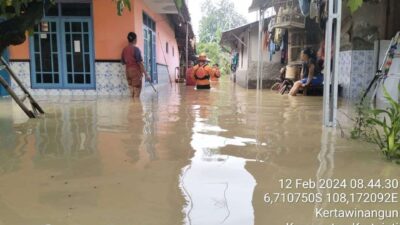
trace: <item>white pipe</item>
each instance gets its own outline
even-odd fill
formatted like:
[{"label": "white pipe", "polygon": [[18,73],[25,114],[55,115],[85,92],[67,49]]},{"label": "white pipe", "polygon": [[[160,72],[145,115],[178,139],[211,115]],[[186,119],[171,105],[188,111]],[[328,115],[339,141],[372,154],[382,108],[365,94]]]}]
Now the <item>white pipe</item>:
[{"label": "white pipe", "polygon": [[338,99],[338,90],[339,70],[339,62],[340,46],[341,26],[341,18],[342,4],[342,0],[335,0],[337,1],[335,17],[336,17],[336,28],[335,33],[336,31],[335,40],[335,49],[334,56],[335,54],[334,65],[334,76],[333,97],[333,115],[332,122],[333,126],[337,126],[337,119]]},{"label": "white pipe", "polygon": [[262,29],[261,25],[262,21],[261,20],[261,16],[263,9],[260,8],[259,13],[259,24],[258,47],[258,54],[257,71],[257,85],[256,89],[259,90],[260,86],[260,75],[261,69],[260,71],[261,66],[262,50]]},{"label": "white pipe", "polygon": [[258,89],[262,90],[263,88],[263,68],[264,64],[263,59],[263,50],[264,46],[263,46],[264,28],[264,19],[265,11],[264,9],[261,13],[261,22],[260,20],[261,26],[261,43],[260,41],[261,45],[260,52],[261,50],[260,67],[260,88]]},{"label": "white pipe", "polygon": [[330,122],[330,115],[331,111],[330,102],[330,96],[331,74],[331,52],[332,36],[333,14],[333,1],[335,0],[328,0],[328,21],[326,22],[325,45],[325,54],[324,77],[324,85],[323,108],[323,122],[324,126],[329,127],[333,125]]}]

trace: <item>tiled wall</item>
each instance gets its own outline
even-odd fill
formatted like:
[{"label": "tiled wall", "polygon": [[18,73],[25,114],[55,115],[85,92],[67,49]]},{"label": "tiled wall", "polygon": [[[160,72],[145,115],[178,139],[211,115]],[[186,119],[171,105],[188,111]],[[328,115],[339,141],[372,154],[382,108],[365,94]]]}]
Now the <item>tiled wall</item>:
[{"label": "tiled wall", "polygon": [[359,100],[367,87],[369,83],[373,78],[375,73],[375,62],[374,51],[364,50],[366,51],[348,51],[340,52],[339,63],[339,83],[343,88],[343,97],[351,101],[355,101]]},{"label": "tiled wall", "polygon": [[[33,95],[47,95],[51,96],[58,95],[129,95],[129,91],[127,83],[125,76],[125,70],[123,66],[119,63],[95,63],[96,75],[96,90],[82,90],[60,89],[31,89],[30,62],[12,62],[10,64],[13,70],[17,75],[24,85]],[[22,92],[13,81],[12,86],[18,95],[22,95]]]}]

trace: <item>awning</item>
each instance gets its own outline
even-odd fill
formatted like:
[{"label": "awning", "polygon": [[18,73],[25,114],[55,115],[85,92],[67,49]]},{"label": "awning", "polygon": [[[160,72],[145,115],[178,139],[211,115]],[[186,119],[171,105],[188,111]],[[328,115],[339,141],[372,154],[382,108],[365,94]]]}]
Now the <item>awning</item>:
[{"label": "awning", "polygon": [[[255,21],[257,22],[250,23],[233,29],[229,30],[223,32],[221,38],[220,45],[227,45],[233,42],[238,41],[239,41],[238,38],[242,33],[250,29],[254,28],[258,28],[259,22],[260,21]],[[270,19],[265,19],[265,24],[268,25]]]},{"label": "awning", "polygon": [[266,9],[270,7],[278,7],[282,5],[286,5],[289,2],[294,1],[298,1],[296,0],[253,0],[251,5],[249,8],[249,12],[252,12],[257,11],[261,9]]}]

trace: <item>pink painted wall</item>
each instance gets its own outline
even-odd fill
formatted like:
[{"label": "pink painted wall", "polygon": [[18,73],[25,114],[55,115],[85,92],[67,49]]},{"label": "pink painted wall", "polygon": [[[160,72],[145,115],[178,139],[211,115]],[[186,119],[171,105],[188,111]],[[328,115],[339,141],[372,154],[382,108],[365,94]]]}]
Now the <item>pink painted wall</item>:
[{"label": "pink painted wall", "polygon": [[[140,38],[138,40],[138,47],[143,51],[144,46],[143,29],[143,17],[142,19],[143,12],[147,13],[156,23],[156,44],[157,50],[156,54],[157,58],[157,63],[165,65],[168,65],[170,75],[172,79],[174,79],[175,73],[175,68],[179,66],[179,53],[175,36],[174,27],[168,23],[166,16],[158,14],[154,12],[145,5],[142,0],[135,0],[133,8],[134,8],[135,22],[135,31]],[[166,52],[166,41],[169,45],[169,50],[168,55]],[[175,53],[173,57],[172,50],[173,46]],[[163,52],[165,55],[165,60],[164,57]]]}]

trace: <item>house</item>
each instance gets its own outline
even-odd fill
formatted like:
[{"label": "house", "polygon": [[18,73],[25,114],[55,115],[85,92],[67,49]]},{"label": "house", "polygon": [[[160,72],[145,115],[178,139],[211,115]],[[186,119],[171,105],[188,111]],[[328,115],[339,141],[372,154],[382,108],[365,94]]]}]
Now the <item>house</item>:
[{"label": "house", "polygon": [[[141,50],[145,66],[151,77],[154,84],[165,84],[174,81],[175,72],[180,65],[182,56],[186,51],[184,42],[180,36],[186,37],[186,32],[191,40],[194,36],[191,26],[187,28],[181,25],[191,20],[185,1],[182,7],[178,7],[174,0],[159,1],[155,0],[132,0],[132,11],[125,10],[122,16],[118,16],[116,6],[113,1],[75,0],[58,0],[54,6],[46,13],[44,18],[34,29],[33,33],[23,45],[9,47],[10,65],[17,75],[33,95],[126,95],[130,93],[126,82],[124,66],[120,64],[121,51],[127,44],[127,35],[131,30],[138,34],[138,46]],[[188,53],[194,55],[193,47],[189,45]],[[18,94],[22,93],[12,84]]]},{"label": "house", "polygon": [[[242,87],[247,88],[256,88],[257,78],[257,71],[258,53],[259,45],[258,41],[259,29],[259,22],[257,21],[246,25],[223,32],[222,35],[220,44],[226,48],[231,49],[233,52],[238,54],[238,62],[236,70],[232,75],[232,80]],[[279,71],[282,66],[280,62],[281,57],[281,53],[272,54],[270,58],[266,56],[269,55],[269,51],[263,47],[262,51],[264,56],[263,58],[264,70],[263,83],[273,80],[274,77],[279,75]],[[267,18],[266,22],[270,20]]]},{"label": "house", "polygon": [[[235,52],[239,53],[239,63],[236,71],[234,75],[234,79],[240,86],[248,88],[256,88],[258,71],[260,71],[260,77],[262,88],[270,88],[280,74],[280,69],[289,65],[297,68],[301,65],[300,58],[300,52],[305,47],[312,47],[317,50],[323,37],[321,30],[318,25],[314,20],[307,18],[301,14],[299,5],[297,0],[275,1],[258,1],[254,0],[249,10],[252,11],[256,10],[260,7],[265,7],[263,13],[266,18],[244,26],[223,32],[221,40],[221,45],[231,49]],[[259,21],[263,21],[261,28]],[[259,37],[261,32],[261,40]]]}]

